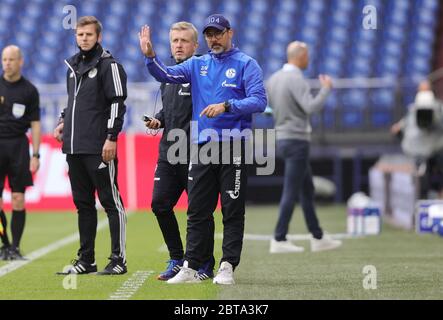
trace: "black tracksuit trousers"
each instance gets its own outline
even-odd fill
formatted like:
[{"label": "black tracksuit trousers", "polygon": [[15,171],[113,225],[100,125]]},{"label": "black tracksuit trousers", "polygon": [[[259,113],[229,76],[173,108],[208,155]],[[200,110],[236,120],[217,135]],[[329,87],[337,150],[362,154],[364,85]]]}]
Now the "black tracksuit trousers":
[{"label": "black tracksuit trousers", "polygon": [[[207,164],[203,162],[201,156],[197,162],[193,156],[189,173],[188,190],[189,201],[188,210],[187,241],[185,258],[188,262],[190,268],[197,269],[203,262],[207,261],[208,244],[206,240],[209,236],[211,222],[220,195],[223,219],[223,241],[222,248],[223,254],[221,262],[226,261],[230,263],[235,267],[239,264],[243,241],[245,210],[245,201],[247,181],[247,167],[245,163],[244,143],[241,143],[240,154],[233,154],[232,143],[209,142],[198,146],[199,152],[204,148],[209,148],[215,144],[219,144],[218,153],[218,161]],[[222,155],[229,151],[229,161],[222,161]]]},{"label": "black tracksuit trousers", "polygon": [[67,160],[69,167],[69,175],[74,202],[78,212],[78,224],[80,236],[80,248],[78,252],[79,259],[86,262],[91,263],[95,261],[95,251],[94,251],[97,226],[97,211],[95,205],[95,192],[97,192],[100,202],[107,214],[109,222],[111,241],[111,252],[126,261],[126,253],[125,249],[126,237],[126,216],[125,211],[118,187],[117,180],[117,170],[118,160],[114,159],[107,164],[103,163],[101,155],[83,154],[67,154]]},{"label": "black tracksuit trousers", "polygon": [[[157,163],[154,180],[154,186],[152,202],[151,206],[154,213],[155,214],[169,252],[171,259],[180,260],[184,258],[183,245],[181,239],[179,227],[173,210],[183,192],[187,190],[189,164],[170,164],[167,160],[159,159]],[[214,247],[214,220],[212,216],[209,220],[209,226],[207,244],[208,255],[212,258]],[[205,263],[209,260],[204,260]],[[209,268],[214,267],[209,265]]]}]

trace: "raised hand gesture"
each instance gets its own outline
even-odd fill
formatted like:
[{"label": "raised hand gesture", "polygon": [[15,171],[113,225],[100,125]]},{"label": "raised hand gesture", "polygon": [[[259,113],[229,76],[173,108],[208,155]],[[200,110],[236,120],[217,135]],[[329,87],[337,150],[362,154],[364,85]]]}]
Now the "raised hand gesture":
[{"label": "raised hand gesture", "polygon": [[143,54],[147,57],[151,58],[155,57],[155,53],[152,46],[151,40],[150,27],[146,25],[144,25],[138,35],[139,35],[140,47]]}]

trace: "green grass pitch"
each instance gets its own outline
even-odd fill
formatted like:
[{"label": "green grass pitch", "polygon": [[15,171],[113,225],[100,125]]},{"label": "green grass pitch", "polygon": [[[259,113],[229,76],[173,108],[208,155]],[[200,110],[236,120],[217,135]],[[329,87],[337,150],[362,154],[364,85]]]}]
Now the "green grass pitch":
[{"label": "green grass pitch", "polygon": [[[381,235],[343,240],[345,244],[340,249],[326,252],[310,253],[308,241],[296,241],[307,249],[304,253],[288,254],[269,254],[269,241],[245,239],[241,262],[235,273],[236,285],[219,287],[208,281],[198,284],[169,285],[156,279],[156,275],[165,268],[168,255],[164,248],[161,234],[153,213],[135,212],[128,217],[127,242],[128,273],[122,276],[104,277],[93,275],[77,276],[76,289],[65,289],[63,285],[64,277],[55,275],[75,257],[79,241],[74,241],[0,277],[0,299],[109,299],[124,286],[138,270],[152,272],[142,285],[133,290],[129,299],[157,300],[172,299],[222,300],[239,299],[404,299],[443,299],[443,268],[443,238],[433,235],[420,235],[395,229],[384,224]],[[77,229],[77,221],[75,213],[28,213],[26,228],[22,243],[22,251],[26,255],[75,233]],[[271,235],[275,224],[278,210],[277,206],[247,206],[246,234]],[[346,211],[344,206],[322,206],[317,209],[322,227],[330,233],[344,233],[346,229]],[[109,231],[106,227],[98,232],[96,243],[96,257],[99,269],[106,265],[110,249]],[[363,289],[364,276],[363,268],[369,264],[376,268],[376,289]],[[307,234],[299,207],[296,208],[290,230],[291,234]],[[185,212],[177,213],[183,237],[185,237]],[[218,261],[221,256],[221,240],[218,236],[215,245],[215,256]],[[221,234],[221,214],[216,212],[216,233]],[[9,262],[0,261],[0,270],[6,268]],[[99,220],[106,219],[105,213],[99,213]]]}]

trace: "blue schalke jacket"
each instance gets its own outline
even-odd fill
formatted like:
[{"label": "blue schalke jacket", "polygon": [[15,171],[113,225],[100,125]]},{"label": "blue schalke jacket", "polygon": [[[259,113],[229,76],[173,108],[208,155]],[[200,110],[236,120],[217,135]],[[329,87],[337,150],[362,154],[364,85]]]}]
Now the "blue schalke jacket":
[{"label": "blue schalke jacket", "polygon": [[[214,129],[218,134],[218,141],[230,139],[221,133],[223,129],[236,129],[241,130],[251,128],[252,114],[265,111],[267,103],[266,93],[264,87],[262,70],[256,61],[235,47],[227,52],[216,55],[211,52],[199,57],[195,56],[178,65],[166,67],[157,57],[151,58],[145,57],[146,66],[153,77],[160,82],[179,83],[191,83],[193,107],[193,121],[198,121],[198,132],[192,129],[192,142],[201,144],[211,140],[205,135],[199,135],[204,129]],[[230,112],[223,113],[214,118],[200,117],[202,110],[211,104],[222,103],[228,100],[231,105]]]}]

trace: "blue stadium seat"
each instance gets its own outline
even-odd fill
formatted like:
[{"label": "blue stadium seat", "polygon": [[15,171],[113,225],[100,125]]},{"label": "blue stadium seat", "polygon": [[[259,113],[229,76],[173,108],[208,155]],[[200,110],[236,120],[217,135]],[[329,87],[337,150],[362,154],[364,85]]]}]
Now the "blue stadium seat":
[{"label": "blue stadium seat", "polygon": [[[250,3],[251,7],[251,10],[256,12],[263,13],[267,11],[268,9],[268,1],[264,0],[255,0]],[[236,9],[237,10],[239,9],[239,5]]]},{"label": "blue stadium seat", "polygon": [[373,111],[371,114],[371,121],[372,125],[376,128],[387,128],[391,126],[394,121],[393,116],[393,112],[384,110],[385,111]]},{"label": "blue stadium seat", "polygon": [[355,3],[355,1],[351,0],[341,0],[337,1],[334,2],[336,2],[337,10],[344,12],[349,12],[352,10]]},{"label": "blue stadium seat", "polygon": [[302,31],[301,36],[301,40],[305,42],[311,47],[317,45],[320,41],[320,35],[318,31],[318,29],[310,28],[306,28]]},{"label": "blue stadium seat", "polygon": [[[227,0],[221,4],[221,11],[219,12],[230,13],[232,13],[231,14],[242,10],[242,6],[240,2],[233,0]],[[258,4],[257,7],[258,7],[262,4]],[[208,11],[210,10],[206,10],[205,15]],[[197,4],[200,5],[200,4],[201,3]]]},{"label": "blue stadium seat", "polygon": [[323,107],[327,110],[332,110],[337,109],[340,107],[340,103],[337,96],[338,96],[337,91],[335,90],[331,92],[331,93],[327,98],[325,103],[325,107]]},{"label": "blue stadium seat", "polygon": [[362,112],[358,111],[354,111],[350,110],[352,111],[346,111],[342,113],[341,121],[342,126],[347,129],[355,129],[362,128],[364,124],[364,118]]},{"label": "blue stadium seat", "polygon": [[32,37],[29,33],[23,32],[18,32],[16,35],[15,41],[19,47],[23,49],[26,52],[30,49],[33,44]]},{"label": "blue stadium seat", "polygon": [[280,3],[280,10],[283,12],[288,12],[292,13],[296,11],[298,6],[297,2],[296,2],[292,0],[281,0]]},{"label": "blue stadium seat", "polygon": [[81,11],[88,14],[89,15],[97,15],[98,9],[99,11],[98,2],[96,1],[86,1],[81,3]]},{"label": "blue stadium seat", "polygon": [[280,60],[281,59],[272,58],[267,64],[267,70],[266,70],[268,74],[273,74],[271,73],[275,72],[281,68],[282,68],[284,61]]},{"label": "blue stadium seat", "polygon": [[321,25],[322,23],[321,14],[315,11],[310,11],[304,15],[304,18],[306,27],[319,28]]},{"label": "blue stadium seat", "polygon": [[136,65],[134,61],[135,60],[129,59],[127,60],[121,60],[120,63],[125,66],[125,71],[128,77],[135,78],[137,77],[137,72],[138,74],[139,70]]},{"label": "blue stadium seat", "polygon": [[341,61],[338,60],[333,58],[331,58],[326,60],[323,66],[324,69],[323,69],[322,73],[325,73],[335,78],[340,78],[342,75],[343,74],[343,70]]},{"label": "blue stadium seat", "polygon": [[397,25],[402,28],[406,25],[408,20],[407,11],[396,10],[392,12],[394,13],[393,14],[391,18],[392,19],[391,22]]},{"label": "blue stadium seat", "polygon": [[421,3],[422,6],[429,9],[434,10],[436,10],[438,7],[438,0],[422,0]]},{"label": "blue stadium seat", "polygon": [[373,107],[379,109],[383,109],[387,110],[389,109],[393,109],[395,105],[395,93],[393,89],[375,89],[371,94],[371,98]]},{"label": "blue stadium seat", "polygon": [[308,4],[309,8],[309,9],[314,11],[319,12],[324,10],[326,5],[324,1],[320,0],[310,0]]},{"label": "blue stadium seat", "polygon": [[114,48],[119,40],[119,39],[116,38],[115,35],[110,32],[104,32],[103,35],[103,46],[108,49],[112,52],[113,51],[112,48]]},{"label": "blue stadium seat", "polygon": [[323,123],[323,128],[326,129],[334,129],[336,126],[337,119],[336,118],[336,114],[333,110],[325,109],[321,114],[322,119]]},{"label": "blue stadium seat", "polygon": [[377,33],[372,30],[362,30],[359,35],[361,40],[367,42],[365,41],[370,42],[375,41],[377,38]]},{"label": "blue stadium seat", "polygon": [[5,36],[8,31],[9,26],[8,23],[7,19],[1,19],[0,17],[0,39],[4,37],[5,37]]},{"label": "blue stadium seat", "polygon": [[352,21],[349,16],[349,12],[339,8],[337,8],[337,9],[333,14],[333,25],[345,28],[349,28],[349,27],[352,22]]},{"label": "blue stadium seat", "polygon": [[398,58],[402,53],[403,49],[401,44],[396,41],[389,41],[385,46],[385,54],[390,56],[394,56]]},{"label": "blue stadium seat", "polygon": [[47,67],[49,66],[45,63],[41,62],[37,62],[34,66],[35,66],[35,69],[36,75],[40,81],[37,82],[41,82],[43,83],[47,82],[51,82],[52,79],[51,78],[53,75],[52,69]]},{"label": "blue stadium seat", "polygon": [[386,58],[380,63],[379,68],[381,70],[380,73],[383,76],[387,75],[396,76],[400,76],[402,70],[401,61],[395,56],[386,56]]},{"label": "blue stadium seat", "polygon": [[11,5],[9,5],[5,3],[4,5],[3,3],[0,12],[0,19],[2,20],[6,20],[14,16],[14,10]]},{"label": "blue stadium seat", "polygon": [[128,8],[127,4],[125,2],[118,0],[114,0],[108,5],[110,10],[109,9],[109,14],[116,16],[123,16],[127,14]]}]

